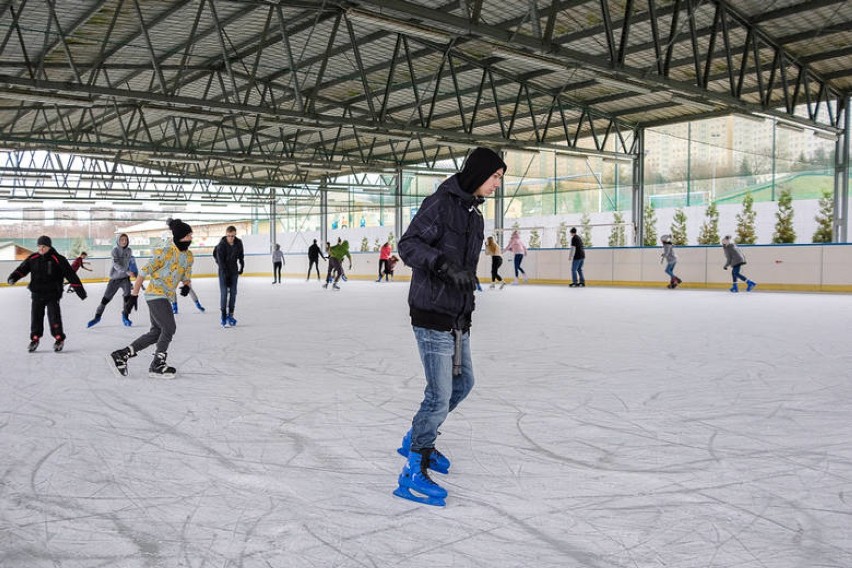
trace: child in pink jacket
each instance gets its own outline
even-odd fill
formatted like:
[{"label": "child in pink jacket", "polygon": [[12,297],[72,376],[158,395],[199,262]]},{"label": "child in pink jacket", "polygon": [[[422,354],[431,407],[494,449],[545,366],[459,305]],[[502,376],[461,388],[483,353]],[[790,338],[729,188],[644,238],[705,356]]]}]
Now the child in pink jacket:
[{"label": "child in pink jacket", "polygon": [[528,250],[521,240],[519,231],[515,230],[512,234],[509,242],[503,252],[511,251],[510,252],[514,253],[514,262],[515,280],[514,285],[519,284],[519,273],[523,275],[525,282],[528,282],[528,278],[525,272],[521,266],[522,261]]}]

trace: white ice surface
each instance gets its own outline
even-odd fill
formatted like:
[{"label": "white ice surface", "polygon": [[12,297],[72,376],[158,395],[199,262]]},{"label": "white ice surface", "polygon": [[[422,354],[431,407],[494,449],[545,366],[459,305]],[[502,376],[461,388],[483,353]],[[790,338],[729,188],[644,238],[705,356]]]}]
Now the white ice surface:
[{"label": "white ice surface", "polygon": [[130,378],[120,380],[111,373],[104,356],[142,333],[148,318],[144,303],[131,329],[120,325],[118,300],[109,305],[101,325],[86,329],[105,285],[89,285],[87,302],[68,294],[62,303],[68,340],[65,352],[53,354],[48,341],[28,355],[29,295],[24,288],[0,289],[0,532],[0,564],[3,568],[80,567],[404,567],[805,568],[852,566],[852,383],[849,345],[852,296],[707,291],[513,286],[477,295],[472,344],[477,384],[472,394],[444,424],[438,446],[454,461],[449,476],[434,475],[449,491],[446,509],[418,505],[391,495],[404,460],[395,451],[419,403],[424,381],[407,314],[407,284],[345,283],[340,293],[290,279],[274,288],[265,277],[241,279],[235,329],[218,327],[218,288],[213,279],[195,282],[208,313],[199,314],[187,298],[181,298],[177,333],[168,357],[180,375],[173,381],[146,378],[152,348],[130,361]]}]

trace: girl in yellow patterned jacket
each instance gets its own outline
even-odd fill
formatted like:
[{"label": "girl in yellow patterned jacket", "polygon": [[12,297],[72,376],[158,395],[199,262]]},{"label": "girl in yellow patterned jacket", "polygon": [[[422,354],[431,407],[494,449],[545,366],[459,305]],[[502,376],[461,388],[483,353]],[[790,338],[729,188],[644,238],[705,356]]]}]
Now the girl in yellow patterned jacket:
[{"label": "girl in yellow patterned jacket", "polygon": [[172,305],[175,301],[178,285],[182,282],[181,295],[186,295],[190,292],[193,255],[188,249],[192,239],[192,227],[178,219],[170,219],[168,223],[173,235],[172,243],[154,251],[154,255],[146,266],[140,270],[127,301],[126,311],[137,307],[138,296],[147,274],[149,283],[145,290],[145,298],[148,305],[151,322],[151,329],[128,346],[111,353],[110,359],[117,373],[121,376],[128,376],[128,359],[152,344],[156,344],[156,352],[149,368],[149,377],[174,378],[177,369],[166,364],[168,347],[176,330],[176,326]]}]

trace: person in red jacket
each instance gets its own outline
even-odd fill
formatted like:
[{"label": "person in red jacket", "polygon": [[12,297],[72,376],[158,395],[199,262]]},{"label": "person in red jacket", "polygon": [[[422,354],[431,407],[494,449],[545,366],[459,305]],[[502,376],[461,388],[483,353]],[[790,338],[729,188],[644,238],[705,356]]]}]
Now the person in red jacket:
[{"label": "person in red jacket", "polygon": [[386,241],[381,247],[378,268],[378,278],[376,282],[381,282],[383,275],[386,281],[388,280],[388,272],[387,270],[388,262],[391,256],[392,250],[390,243]]},{"label": "person in red jacket", "polygon": [[[86,251],[80,253],[71,264],[71,269],[76,273],[81,269],[92,272],[92,270],[89,266],[85,261],[88,255]],[[74,286],[69,285],[66,291],[68,293],[74,292]]]},{"label": "person in red jacket", "polygon": [[87,295],[78,277],[65,257],[52,248],[52,240],[47,236],[40,236],[37,241],[38,252],[32,254],[8,277],[7,284],[12,285],[29,274],[32,278],[28,287],[31,293],[32,302],[29,352],[34,352],[37,348],[44,331],[44,318],[46,309],[52,337],[55,339],[54,351],[58,352],[63,349],[66,336],[64,333],[59,302],[63,295],[63,283],[66,278],[81,300],[86,300]]}]

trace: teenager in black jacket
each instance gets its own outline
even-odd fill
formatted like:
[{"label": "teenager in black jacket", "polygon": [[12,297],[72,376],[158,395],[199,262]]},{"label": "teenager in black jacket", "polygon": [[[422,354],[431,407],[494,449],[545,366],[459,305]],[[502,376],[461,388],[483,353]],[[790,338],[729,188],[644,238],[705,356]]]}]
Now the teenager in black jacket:
[{"label": "teenager in black jacket", "polygon": [[226,228],[226,234],[214,248],[213,257],[218,266],[220,292],[221,326],[234,326],[238,323],[234,318],[234,313],[239,275],[243,274],[244,264],[244,253],[242,241],[236,237],[236,229],[233,225]]},{"label": "teenager in black jacket", "polygon": [[31,293],[32,302],[31,311],[31,324],[29,352],[35,351],[44,332],[44,317],[46,308],[51,335],[55,340],[54,349],[57,353],[62,350],[66,336],[64,333],[59,302],[63,295],[63,283],[66,278],[71,288],[83,301],[87,295],[78,277],[66,258],[53,249],[51,239],[45,235],[37,239],[38,252],[31,254],[9,277],[7,281],[11,286],[28,274],[32,277],[28,288]]},{"label": "teenager in black jacket", "polygon": [[434,447],[439,428],[449,413],[468,395],[474,384],[469,337],[476,285],[476,271],[484,236],[484,222],[479,207],[500,185],[507,166],[492,150],[477,148],[469,156],[462,170],[444,181],[434,193],[425,199],[398,245],[400,257],[413,271],[408,300],[411,319],[426,377],[424,398],[399,451],[409,459],[399,478],[399,487],[394,493],[401,497],[428,504],[442,506],[447,492],[430,478],[427,469],[448,473],[450,461]]}]

